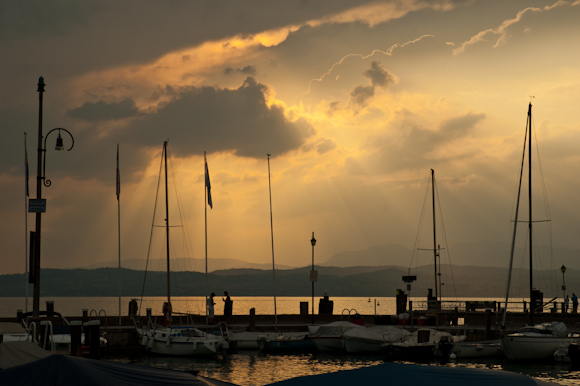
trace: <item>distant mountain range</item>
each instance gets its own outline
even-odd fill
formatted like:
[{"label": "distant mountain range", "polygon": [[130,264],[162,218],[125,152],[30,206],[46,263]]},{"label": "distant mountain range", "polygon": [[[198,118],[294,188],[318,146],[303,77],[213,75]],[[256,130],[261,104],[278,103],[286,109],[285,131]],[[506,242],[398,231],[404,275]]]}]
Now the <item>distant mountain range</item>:
[{"label": "distant mountain range", "polygon": [[[409,273],[408,268],[392,266],[358,266],[345,268],[317,266],[318,280],[315,285],[315,296],[319,297],[324,295],[346,297],[352,296],[387,297],[395,296],[397,289],[408,290],[401,277]],[[41,297],[65,297],[118,296],[119,268],[75,269],[65,270],[44,268],[41,277]],[[455,298],[474,297],[487,297],[502,298],[505,294],[508,268],[442,265],[441,270],[443,283],[441,287],[443,296]],[[215,270],[207,276],[210,291],[220,293],[227,289],[232,296],[271,296],[273,292],[272,270],[246,269]],[[276,295],[281,296],[311,296],[310,266],[296,269],[276,270]],[[205,273],[183,271],[171,273],[172,296],[205,296]],[[536,271],[535,287],[544,292],[545,301],[563,294],[560,287],[562,278],[551,271]],[[428,288],[434,289],[434,272],[432,264],[411,269],[410,273],[418,278],[412,285],[412,296],[426,297]],[[123,297],[141,297],[145,272],[123,268],[121,272]],[[0,297],[23,297],[25,293],[23,274],[0,275]],[[165,296],[167,279],[165,272],[147,272],[144,296]],[[520,300],[529,298],[528,273],[526,269],[515,269],[513,273],[511,297]],[[567,293],[580,292],[580,270],[569,269],[566,274]]]},{"label": "distant mountain range", "polygon": [[[224,258],[212,259],[208,261],[208,271],[211,272],[217,269],[224,270],[240,268],[257,269],[271,269],[272,263],[263,264],[246,262],[241,260]],[[187,271],[205,272],[205,259],[187,258],[177,258],[171,260],[171,270],[176,272]],[[145,259],[124,259],[121,264],[122,268],[134,270],[145,270],[147,264]],[[162,259],[152,259],[148,265],[148,271],[166,271],[166,260]],[[78,268],[88,269],[105,268],[118,268],[118,261],[108,261],[106,262],[100,262]],[[294,268],[289,266],[276,264],[276,268],[284,270]]]},{"label": "distant mountain range", "polygon": [[[348,251],[337,253],[325,262],[316,264],[321,266],[336,267],[353,267],[358,266],[381,267],[387,266],[410,267],[427,264],[432,261],[432,252],[427,250],[416,251],[414,255],[412,250],[395,244],[388,244],[357,251]],[[473,242],[471,243],[460,243],[446,248],[442,253],[442,263],[463,266],[498,267],[509,267],[509,244],[497,242]],[[580,262],[577,258],[580,254],[580,250],[568,248],[553,248],[554,263],[549,261],[551,252],[549,246],[537,246],[537,252],[544,262],[541,266],[548,267],[552,265],[556,268],[564,265],[570,268],[580,269]],[[218,258],[208,260],[208,267],[209,273],[218,270],[241,269],[259,269],[266,270],[271,269],[271,263],[252,263],[237,259],[225,258]],[[179,258],[172,260],[172,271],[190,271],[205,272],[205,259],[193,259]],[[127,259],[122,261],[122,267],[135,270],[145,270],[146,263],[145,259]],[[118,267],[118,260],[101,262],[77,268],[89,269]],[[166,263],[161,259],[150,260],[148,267],[148,271],[165,271]],[[298,268],[294,266],[276,264],[276,270],[284,270]],[[516,248],[516,256],[522,256],[524,251]]]}]

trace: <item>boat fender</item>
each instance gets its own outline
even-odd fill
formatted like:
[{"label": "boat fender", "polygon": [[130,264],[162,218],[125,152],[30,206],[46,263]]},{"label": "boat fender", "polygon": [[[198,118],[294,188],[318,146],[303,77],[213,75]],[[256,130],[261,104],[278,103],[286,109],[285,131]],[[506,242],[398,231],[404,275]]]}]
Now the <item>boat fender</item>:
[{"label": "boat fender", "polygon": [[171,336],[170,334],[167,336],[166,345],[169,346],[171,345]]},{"label": "boat fender", "polygon": [[193,350],[195,351],[197,350],[197,346],[198,342],[196,341],[194,341],[193,344]]},{"label": "boat fender", "polygon": [[147,346],[146,346],[148,349],[152,349],[153,345],[155,340],[154,337],[152,337],[148,339]]},{"label": "boat fender", "polygon": [[455,360],[456,359],[456,355],[455,353],[451,353],[449,357],[451,360]]},{"label": "boat fender", "polygon": [[147,345],[149,338],[147,335],[143,335],[141,343],[142,346],[147,346]]}]

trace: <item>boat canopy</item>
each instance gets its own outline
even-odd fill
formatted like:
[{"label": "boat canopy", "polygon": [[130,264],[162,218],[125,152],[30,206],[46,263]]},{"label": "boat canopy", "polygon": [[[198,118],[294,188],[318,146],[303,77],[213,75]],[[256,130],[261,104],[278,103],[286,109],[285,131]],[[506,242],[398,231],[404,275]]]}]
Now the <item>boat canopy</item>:
[{"label": "boat canopy", "polygon": [[0,371],[0,384],[5,385],[34,386],[63,386],[76,385],[107,386],[111,385],[136,386],[224,386],[233,384],[201,377],[188,372],[140,366],[128,364],[58,355],[51,355],[45,358],[23,365]]}]

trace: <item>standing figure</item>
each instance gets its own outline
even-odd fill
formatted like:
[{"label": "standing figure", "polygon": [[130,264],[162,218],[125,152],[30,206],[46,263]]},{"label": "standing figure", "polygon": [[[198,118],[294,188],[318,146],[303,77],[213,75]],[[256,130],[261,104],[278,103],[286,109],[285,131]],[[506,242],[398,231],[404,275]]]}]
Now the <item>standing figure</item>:
[{"label": "standing figure", "polygon": [[578,307],[578,299],[574,292],[572,296],[573,311],[571,311],[575,314],[577,313]]},{"label": "standing figure", "polygon": [[226,320],[226,323],[229,323],[232,315],[233,306],[233,302],[232,302],[228,293],[228,291],[224,291],[224,295],[226,296],[225,300],[223,297],[222,299],[224,302],[224,316]]},{"label": "standing figure", "polygon": [[566,295],[566,297],[564,301],[565,311],[564,311],[567,315],[569,308],[569,304],[570,298],[569,300],[569,295]]},{"label": "standing figure", "polygon": [[211,293],[210,297],[208,297],[206,302],[207,306],[208,316],[208,322],[209,324],[213,324],[214,320],[214,305],[215,305],[214,301],[215,293]]}]

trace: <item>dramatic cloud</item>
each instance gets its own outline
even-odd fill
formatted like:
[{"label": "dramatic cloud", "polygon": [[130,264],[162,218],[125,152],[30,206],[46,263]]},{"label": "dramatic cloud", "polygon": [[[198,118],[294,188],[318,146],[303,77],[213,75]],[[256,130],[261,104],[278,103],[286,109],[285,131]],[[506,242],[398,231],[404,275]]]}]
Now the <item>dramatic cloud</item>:
[{"label": "dramatic cloud", "polygon": [[371,64],[371,68],[365,71],[363,75],[371,80],[372,87],[388,88],[391,84],[395,83],[396,79],[394,75],[384,66],[378,61],[373,61]]},{"label": "dramatic cloud", "polygon": [[257,70],[255,66],[251,66],[249,65],[242,68],[234,69],[230,67],[229,67],[224,70],[224,73],[227,75],[235,73],[240,73],[246,75],[252,76],[256,76],[257,72]]},{"label": "dramatic cloud", "polygon": [[133,140],[147,146],[155,146],[168,137],[172,142],[172,147],[176,155],[203,154],[204,150],[210,152],[232,152],[239,156],[263,158],[264,154],[268,152],[276,156],[298,148],[303,144],[305,138],[313,134],[313,129],[303,120],[292,121],[286,117],[284,107],[276,104],[269,104],[269,89],[249,76],[238,89],[229,89],[214,87],[185,87],[175,90],[170,88],[167,92],[172,96],[169,101],[161,104],[155,111],[146,114],[134,121],[123,135],[126,140]]},{"label": "dramatic cloud", "polygon": [[126,99],[120,102],[114,102],[108,103],[101,101],[94,103],[86,102],[80,107],[67,111],[65,115],[75,118],[83,119],[89,121],[112,120],[117,120],[137,115],[138,109],[135,105],[134,101],[130,99]]},{"label": "dramatic cloud", "polygon": [[373,61],[369,69],[363,72],[363,75],[369,79],[372,85],[360,85],[355,87],[350,94],[350,105],[353,106],[364,107],[367,103],[375,94],[375,88],[378,87],[385,89],[389,87],[392,84],[396,82],[396,77],[378,61]]}]

